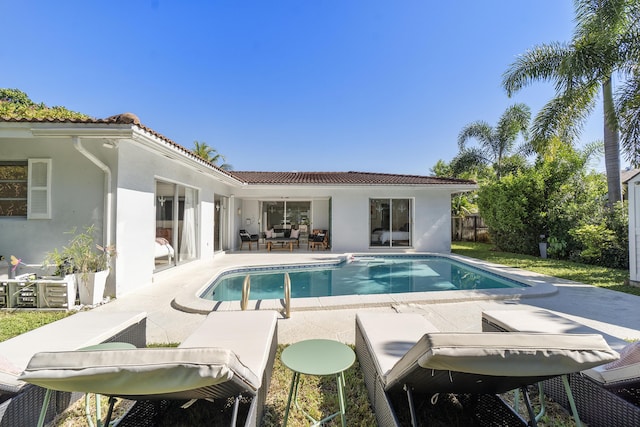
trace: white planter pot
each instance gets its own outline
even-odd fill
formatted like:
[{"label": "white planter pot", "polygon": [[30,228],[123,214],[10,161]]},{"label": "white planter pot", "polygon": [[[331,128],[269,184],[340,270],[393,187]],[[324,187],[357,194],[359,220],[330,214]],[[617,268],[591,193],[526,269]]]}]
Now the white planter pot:
[{"label": "white planter pot", "polygon": [[80,303],[84,305],[94,305],[102,301],[107,278],[109,274],[109,269],[94,273],[75,273],[79,293]]}]

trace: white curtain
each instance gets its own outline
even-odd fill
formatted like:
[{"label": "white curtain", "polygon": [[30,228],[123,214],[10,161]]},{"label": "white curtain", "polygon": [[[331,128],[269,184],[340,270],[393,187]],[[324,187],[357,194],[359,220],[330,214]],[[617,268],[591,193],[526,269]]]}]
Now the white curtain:
[{"label": "white curtain", "polygon": [[188,260],[195,258],[196,254],[195,206],[195,190],[190,188],[185,188],[185,197],[183,223],[182,236],[180,247],[179,256],[180,261]]}]

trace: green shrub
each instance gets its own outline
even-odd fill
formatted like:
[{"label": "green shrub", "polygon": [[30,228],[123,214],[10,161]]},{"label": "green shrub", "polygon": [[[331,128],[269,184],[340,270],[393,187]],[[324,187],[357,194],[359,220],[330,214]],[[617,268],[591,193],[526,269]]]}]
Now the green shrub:
[{"label": "green shrub", "polygon": [[620,246],[619,242],[614,232],[608,229],[603,225],[586,225],[570,231],[585,247],[578,254],[579,260],[586,263],[618,268],[626,268],[628,265],[628,254],[625,248]]},{"label": "green shrub", "polygon": [[480,189],[478,196],[478,205],[482,216],[489,229],[491,240],[498,249],[512,252],[528,254],[537,254],[539,250],[539,236],[545,233],[543,217],[544,208],[543,183],[534,172],[515,176],[511,175],[505,177],[498,181],[487,184]]}]

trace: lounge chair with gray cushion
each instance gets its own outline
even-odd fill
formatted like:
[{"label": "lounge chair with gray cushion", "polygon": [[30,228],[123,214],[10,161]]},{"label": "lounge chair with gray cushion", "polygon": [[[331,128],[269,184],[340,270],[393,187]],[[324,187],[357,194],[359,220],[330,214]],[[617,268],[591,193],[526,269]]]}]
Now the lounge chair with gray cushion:
[{"label": "lounge chair with gray cushion", "polygon": [[[37,353],[31,360],[21,379],[48,389],[92,393],[141,401],[214,399],[234,399],[232,425],[236,425],[236,419],[244,418],[243,426],[257,426],[260,420],[270,379],[277,343],[277,314],[272,311],[255,311],[251,312],[223,312],[210,314],[199,328],[195,331],[177,348],[158,348],[99,350]],[[238,417],[238,409],[242,398],[250,399],[251,403],[246,416]],[[119,425],[138,424],[134,421],[125,421]],[[107,417],[109,422],[111,410]]]},{"label": "lounge chair with gray cushion", "polygon": [[[609,346],[620,353],[620,360],[569,375],[568,382],[580,418],[592,427],[619,425],[640,425],[640,343],[630,343],[559,315],[546,310],[533,308],[522,309],[518,308],[509,310],[490,310],[482,313],[482,326],[484,331],[513,332],[539,332],[573,334],[598,333],[603,335]],[[544,390],[549,396],[566,408],[571,405],[565,385],[559,377],[543,382]]]},{"label": "lounge chair with gray cushion", "polygon": [[[40,327],[0,343],[0,426],[36,425],[43,402],[46,390],[22,381],[19,377],[35,353],[43,351],[57,351],[74,350],[84,347],[112,341],[123,342],[142,347],[146,346],[146,322],[147,314],[143,312],[111,312],[87,311],[72,315]],[[53,394],[46,415],[46,421],[50,421],[74,402],[80,398],[82,394],[60,393]]]},{"label": "lounge chair with gray cushion", "polygon": [[[479,397],[471,400],[476,406],[476,415],[486,409],[478,410],[478,402],[485,406],[485,398],[519,388],[526,392],[526,387],[544,379],[578,371],[616,360],[618,356],[599,335],[534,334],[524,333],[442,333],[419,314],[358,313],[356,317],[356,350],[363,372],[370,399],[374,408],[379,425],[383,427],[400,425],[390,396],[406,394],[412,425],[417,425],[414,393],[425,394],[429,397],[440,393],[465,394]],[[486,403],[497,411],[494,416],[502,420],[507,419],[504,410],[500,405]],[[529,425],[536,425],[534,413],[528,403]],[[517,425],[515,421],[510,421],[507,425]]]}]

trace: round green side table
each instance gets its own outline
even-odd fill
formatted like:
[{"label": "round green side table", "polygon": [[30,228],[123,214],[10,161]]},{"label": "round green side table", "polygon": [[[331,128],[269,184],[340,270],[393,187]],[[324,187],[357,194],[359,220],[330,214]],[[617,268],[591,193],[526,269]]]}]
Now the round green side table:
[{"label": "round green side table", "polygon": [[[297,408],[315,425],[320,425],[339,415],[341,416],[342,426],[346,427],[346,407],[344,393],[345,380],[344,371],[351,367],[355,361],[355,354],[350,347],[338,341],[322,339],[313,339],[299,342],[291,345],[284,349],[281,355],[281,361],[288,368],[293,371],[293,376],[284,417],[283,427],[286,427],[292,398]],[[320,420],[316,420],[301,408],[297,400],[298,387],[301,374],[319,376],[335,375],[336,378],[340,410]]]}]

